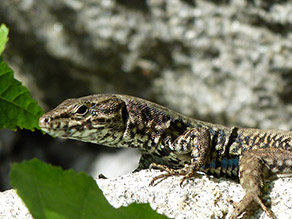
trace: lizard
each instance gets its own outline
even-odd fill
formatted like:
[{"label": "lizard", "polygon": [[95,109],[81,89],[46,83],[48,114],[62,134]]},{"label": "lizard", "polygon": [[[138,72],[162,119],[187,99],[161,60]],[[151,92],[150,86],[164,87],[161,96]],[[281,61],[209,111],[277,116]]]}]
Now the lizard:
[{"label": "lizard", "polygon": [[44,114],[39,120],[39,125],[42,130],[52,136],[94,143],[111,147],[136,148],[142,153],[137,169],[156,168],[164,172],[152,179],[150,185],[154,185],[157,180],[176,175],[182,176],[180,183],[181,187],[185,180],[197,176],[197,172],[201,171],[219,177],[225,177],[239,180],[241,185],[245,192],[244,197],[238,202],[230,201],[234,208],[231,218],[236,218],[242,215],[253,202],[257,203],[270,218],[275,218],[274,214],[264,203],[262,199],[264,182],[266,178],[276,174],[292,172],[292,131],[274,130],[266,130],[250,128],[231,127],[202,121],[188,117],[157,104],[137,97],[115,94],[98,94],[77,98],[67,99],[54,109]]}]

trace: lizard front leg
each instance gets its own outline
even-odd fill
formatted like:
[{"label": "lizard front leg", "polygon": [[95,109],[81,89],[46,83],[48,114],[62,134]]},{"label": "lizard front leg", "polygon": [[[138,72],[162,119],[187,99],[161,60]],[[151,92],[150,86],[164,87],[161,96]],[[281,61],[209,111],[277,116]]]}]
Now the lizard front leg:
[{"label": "lizard front leg", "polygon": [[157,176],[152,179],[150,185],[154,184],[156,180],[166,178],[170,176],[177,175],[182,175],[183,177],[180,182],[181,186],[185,180],[192,177],[196,175],[196,173],[200,168],[200,167],[204,165],[206,159],[210,151],[210,133],[208,129],[200,127],[196,128],[193,128],[187,131],[182,135],[177,138],[173,143],[172,147],[175,151],[177,153],[185,154],[190,151],[190,163],[185,165],[182,169],[173,169],[161,164],[152,163],[150,167],[151,168],[159,169],[167,172]]}]

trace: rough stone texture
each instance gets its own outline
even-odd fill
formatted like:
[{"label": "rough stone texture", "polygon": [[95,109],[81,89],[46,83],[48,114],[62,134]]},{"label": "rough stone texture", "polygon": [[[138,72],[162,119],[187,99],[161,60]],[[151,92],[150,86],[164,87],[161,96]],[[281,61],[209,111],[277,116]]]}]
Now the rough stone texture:
[{"label": "rough stone texture", "polygon": [[[158,212],[172,218],[182,219],[203,218],[228,218],[232,212],[233,208],[226,200],[229,198],[235,201],[239,201],[244,196],[244,192],[240,185],[232,181],[213,178],[208,178],[205,174],[201,177],[188,180],[183,187],[179,187],[180,177],[170,177],[158,183],[154,186],[148,186],[152,178],[161,173],[158,171],[141,170],[142,171],[110,179],[96,179],[97,183],[110,203],[115,207],[126,206],[134,202],[143,203],[150,203],[150,206]],[[272,204],[271,208],[278,218],[292,218],[292,178],[283,178],[270,182],[266,188],[270,195],[265,195],[265,199]],[[0,218],[19,218],[28,219],[32,218],[25,206],[14,190],[8,190],[0,194]],[[250,211],[242,218],[269,218],[260,210]]]},{"label": "rough stone texture", "polygon": [[9,25],[11,30],[11,41],[6,56],[8,60],[30,88],[34,94],[51,106],[58,104],[64,98],[92,93],[118,92],[131,94],[155,100],[186,114],[230,124],[241,124],[247,126],[267,128],[291,128],[292,124],[290,120],[292,111],[291,105],[292,57],[292,3],[288,1],[267,1],[261,0],[249,1],[241,0],[219,1],[202,1],[157,0],[139,1],[106,0],[98,1],[87,0],[61,1],[38,1],[25,0],[21,1],[4,1],[0,7],[0,19]]},{"label": "rough stone texture", "polygon": [[[62,1],[52,0],[35,1],[29,0],[0,1],[0,23],[5,22],[10,27],[9,44],[3,56],[14,69],[17,77],[30,89],[34,97],[48,110],[60,103],[65,98],[95,93],[125,93],[156,101],[180,112],[197,118],[226,124],[265,128],[292,129],[291,113],[292,73],[292,3],[288,0],[273,1],[259,0],[227,0],[223,1],[211,0],[143,0],[139,1],[127,0],[66,0]],[[38,133],[23,132],[11,133],[1,130],[0,139],[1,166],[0,188],[8,188],[9,163],[37,156],[51,163],[61,165],[66,168],[73,167],[77,170],[90,170],[96,154],[95,147],[70,141],[53,140]]]},{"label": "rough stone texture", "polygon": [[20,198],[17,194],[16,191],[11,189],[4,192],[0,192],[0,218],[11,219],[15,218],[16,219],[32,219],[32,217],[28,210]]},{"label": "rough stone texture", "polygon": [[[239,184],[232,181],[221,179],[209,178],[205,175],[199,178],[194,178],[186,182],[182,188],[179,185],[181,177],[170,177],[160,182],[154,186],[148,186],[152,178],[162,173],[158,171],[143,170],[137,173],[125,175],[117,178],[107,179],[97,179],[97,183],[110,203],[115,207],[126,206],[133,202],[146,203],[150,203],[151,207],[160,213],[172,218],[182,219],[203,218],[229,218],[232,213],[233,209],[232,205],[226,200],[229,198],[235,201],[241,200],[244,195],[244,191]],[[265,188],[268,193],[264,196],[267,203],[272,203],[272,209],[277,218],[292,218],[292,178],[282,178],[271,182]],[[254,206],[254,209],[249,211],[243,218],[268,218],[263,212]]]}]

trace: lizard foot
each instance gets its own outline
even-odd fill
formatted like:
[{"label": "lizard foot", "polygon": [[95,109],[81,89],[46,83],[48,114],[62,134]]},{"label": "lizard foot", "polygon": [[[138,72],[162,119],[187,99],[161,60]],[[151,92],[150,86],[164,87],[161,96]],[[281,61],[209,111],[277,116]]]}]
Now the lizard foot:
[{"label": "lizard foot", "polygon": [[152,179],[149,185],[152,186],[154,185],[155,181],[159,180],[157,179],[161,179],[163,180],[168,177],[171,176],[178,175],[182,175],[183,177],[180,182],[180,186],[182,187],[182,185],[185,180],[195,176],[196,174],[196,173],[193,169],[188,166],[185,167],[180,169],[173,169],[161,164],[152,163],[150,166],[150,169],[158,169],[162,171],[166,171],[166,173],[162,174],[157,176]]},{"label": "lizard foot", "polygon": [[232,204],[235,210],[233,212],[230,218],[231,219],[235,219],[243,215],[246,208],[253,201],[260,205],[261,207],[267,215],[269,217],[273,219],[277,219],[276,218],[271,210],[265,206],[261,199],[257,196],[254,196],[254,198],[251,194],[250,196],[246,195],[240,202],[234,202],[234,201],[230,199],[226,200],[231,204]]}]

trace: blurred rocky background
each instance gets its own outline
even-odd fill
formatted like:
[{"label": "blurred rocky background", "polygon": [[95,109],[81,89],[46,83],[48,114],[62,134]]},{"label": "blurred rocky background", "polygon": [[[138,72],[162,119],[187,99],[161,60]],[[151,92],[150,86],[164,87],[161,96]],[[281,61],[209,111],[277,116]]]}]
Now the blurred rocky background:
[{"label": "blurred rocky background", "polygon": [[[287,0],[127,0],[10,0],[2,0],[0,6],[0,23],[4,23],[10,28],[9,43],[4,53],[4,60],[15,70],[15,77],[28,87],[32,95],[47,112],[67,98],[99,93],[119,93],[137,96],[151,100],[187,115],[203,120],[225,124],[231,126],[235,125],[274,129],[292,129],[292,2]],[[125,152],[80,142],[54,139],[39,132],[0,130],[0,191],[10,188],[8,175],[11,163],[37,157],[47,162],[67,168],[86,171],[93,175],[100,171],[101,165],[112,168],[110,164],[117,163],[118,167],[109,170],[104,175],[110,174],[128,164],[134,169],[138,158],[137,153],[130,151]],[[118,157],[106,159],[116,153]]]}]

